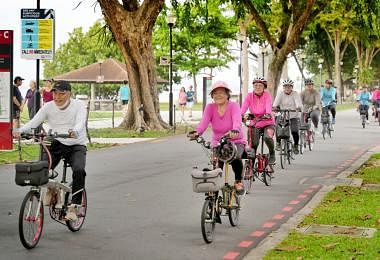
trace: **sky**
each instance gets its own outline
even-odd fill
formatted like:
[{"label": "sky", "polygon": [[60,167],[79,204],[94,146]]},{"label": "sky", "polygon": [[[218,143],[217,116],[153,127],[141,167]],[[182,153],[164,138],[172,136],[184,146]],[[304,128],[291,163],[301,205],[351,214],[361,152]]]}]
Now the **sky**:
[{"label": "sky", "polygon": [[[75,8],[78,4],[80,0],[40,0],[40,9],[54,9],[55,13],[55,49],[68,40],[69,34],[75,28],[82,27],[85,32],[97,19],[102,19],[102,15],[99,6],[93,7],[94,0],[84,0],[79,7]],[[36,60],[21,59],[21,9],[35,9],[37,5],[37,0],[12,0],[8,1],[2,1],[1,7],[2,11],[0,22],[0,30],[14,30],[14,68],[13,73],[14,77],[19,75],[25,79],[20,89],[24,95],[28,87],[29,81],[36,78]],[[235,94],[239,93],[238,60],[228,64],[229,69],[215,70],[213,81],[220,80],[225,80]],[[189,85],[193,85],[192,79],[184,77],[180,85],[173,85],[173,96],[174,102],[176,102],[179,90],[183,86],[187,89]],[[250,78],[261,74],[258,70],[261,65],[258,66],[256,61],[249,59],[249,66]],[[241,44],[237,42],[229,46],[235,57],[239,57],[239,52],[237,50]],[[296,75],[290,71],[297,71],[294,62],[289,61],[289,75]],[[165,92],[160,95],[160,101],[168,101],[168,92]],[[202,77],[205,75],[201,75],[197,77],[197,86],[202,86]],[[40,61],[40,79],[43,79],[43,65]],[[259,53],[258,49],[250,49],[254,52]],[[201,95],[201,87],[198,90],[199,98]]]}]

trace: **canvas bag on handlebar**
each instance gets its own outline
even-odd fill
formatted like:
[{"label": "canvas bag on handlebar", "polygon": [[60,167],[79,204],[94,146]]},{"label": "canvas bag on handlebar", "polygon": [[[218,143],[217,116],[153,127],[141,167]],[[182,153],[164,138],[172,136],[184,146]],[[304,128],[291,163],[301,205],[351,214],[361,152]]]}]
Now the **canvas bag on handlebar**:
[{"label": "canvas bag on handlebar", "polygon": [[15,180],[16,184],[22,186],[39,186],[45,184],[49,181],[49,174],[48,170],[49,164],[47,161],[31,161],[33,162],[29,162],[17,163],[15,166],[16,173]]},{"label": "canvas bag on handlebar", "polygon": [[278,123],[276,127],[276,134],[277,138],[282,139],[286,139],[290,138],[290,126],[289,122],[284,122],[286,123]]},{"label": "canvas bag on handlebar", "polygon": [[203,169],[204,170],[194,169],[194,170],[191,175],[192,176],[193,190],[195,192],[199,193],[214,192],[220,190],[224,185],[223,170],[219,168],[217,168],[213,170]]}]

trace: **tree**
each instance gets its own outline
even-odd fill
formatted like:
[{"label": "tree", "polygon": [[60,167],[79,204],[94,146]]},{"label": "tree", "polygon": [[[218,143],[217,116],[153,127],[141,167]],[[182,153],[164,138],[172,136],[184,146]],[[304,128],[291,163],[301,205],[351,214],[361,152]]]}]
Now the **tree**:
[{"label": "tree", "polygon": [[[277,93],[277,88],[281,75],[283,66],[287,59],[287,55],[296,49],[302,33],[307,25],[326,5],[326,1],[309,0],[303,1],[292,1],[282,0],[278,1],[240,0],[241,1],[234,0],[235,6],[239,7],[240,3],[244,4],[250,14],[252,15],[257,27],[271,47],[273,53],[273,57],[269,65],[268,72],[268,86],[272,94]],[[269,13],[272,16],[268,17]]]},{"label": "tree", "polygon": [[[152,34],[155,22],[164,5],[165,0],[146,0],[142,1],[134,0],[98,0],[106,22],[112,33],[116,42],[120,49],[125,61],[129,79],[131,97],[128,112],[121,125],[126,128],[138,129],[140,127],[155,129],[163,129],[168,126],[162,119],[159,112],[159,105],[156,84],[156,77],[155,59],[153,54],[152,39]],[[139,108],[143,104],[143,116],[140,118]]]}]

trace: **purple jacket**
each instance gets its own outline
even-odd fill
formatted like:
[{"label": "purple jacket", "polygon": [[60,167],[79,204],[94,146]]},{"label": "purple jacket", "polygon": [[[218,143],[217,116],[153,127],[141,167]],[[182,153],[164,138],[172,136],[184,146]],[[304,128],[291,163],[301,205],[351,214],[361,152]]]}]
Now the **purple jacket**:
[{"label": "purple jacket", "polygon": [[200,123],[196,129],[197,133],[202,134],[207,128],[209,124],[211,124],[212,132],[212,137],[211,142],[212,146],[216,146],[221,138],[228,132],[231,130],[235,130],[239,131],[239,135],[237,138],[230,140],[234,143],[239,144],[246,144],[242,130],[242,122],[240,110],[239,106],[236,102],[229,101],[224,115],[219,115],[217,109],[217,105],[213,103],[208,104],[205,108],[203,116]]},{"label": "purple jacket", "polygon": [[[265,115],[263,114],[268,114],[272,115],[272,104],[272,98],[269,92],[265,91],[264,91],[262,95],[260,96],[255,95],[253,92],[247,94],[247,95],[242,105],[241,112],[242,115],[246,113],[247,109],[249,109],[249,112],[254,115],[258,117]],[[274,125],[276,123],[271,115],[270,119],[257,122],[255,127],[258,128],[262,128],[270,125]]]}]

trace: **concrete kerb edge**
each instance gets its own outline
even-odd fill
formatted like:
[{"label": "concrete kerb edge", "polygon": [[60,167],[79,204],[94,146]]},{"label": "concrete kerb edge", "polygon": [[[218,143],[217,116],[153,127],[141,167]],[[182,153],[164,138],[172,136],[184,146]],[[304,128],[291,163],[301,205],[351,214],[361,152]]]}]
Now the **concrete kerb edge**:
[{"label": "concrete kerb edge", "polygon": [[[298,226],[307,214],[310,214],[315,207],[318,206],[327,193],[333,190],[333,189],[340,184],[333,185],[323,186],[304,207],[292,216],[286,223],[282,224],[278,230],[274,231],[270,234],[255,248],[250,251],[244,258],[246,260],[255,259],[263,259],[268,251],[272,249],[284,240],[292,230],[296,230]],[[360,179],[356,179],[346,178],[358,169],[369,159],[372,154],[380,151],[380,146],[377,146],[371,149],[370,149],[362,155],[345,170],[337,176],[337,178],[344,179],[352,179],[352,186],[361,186],[362,180]]]}]

